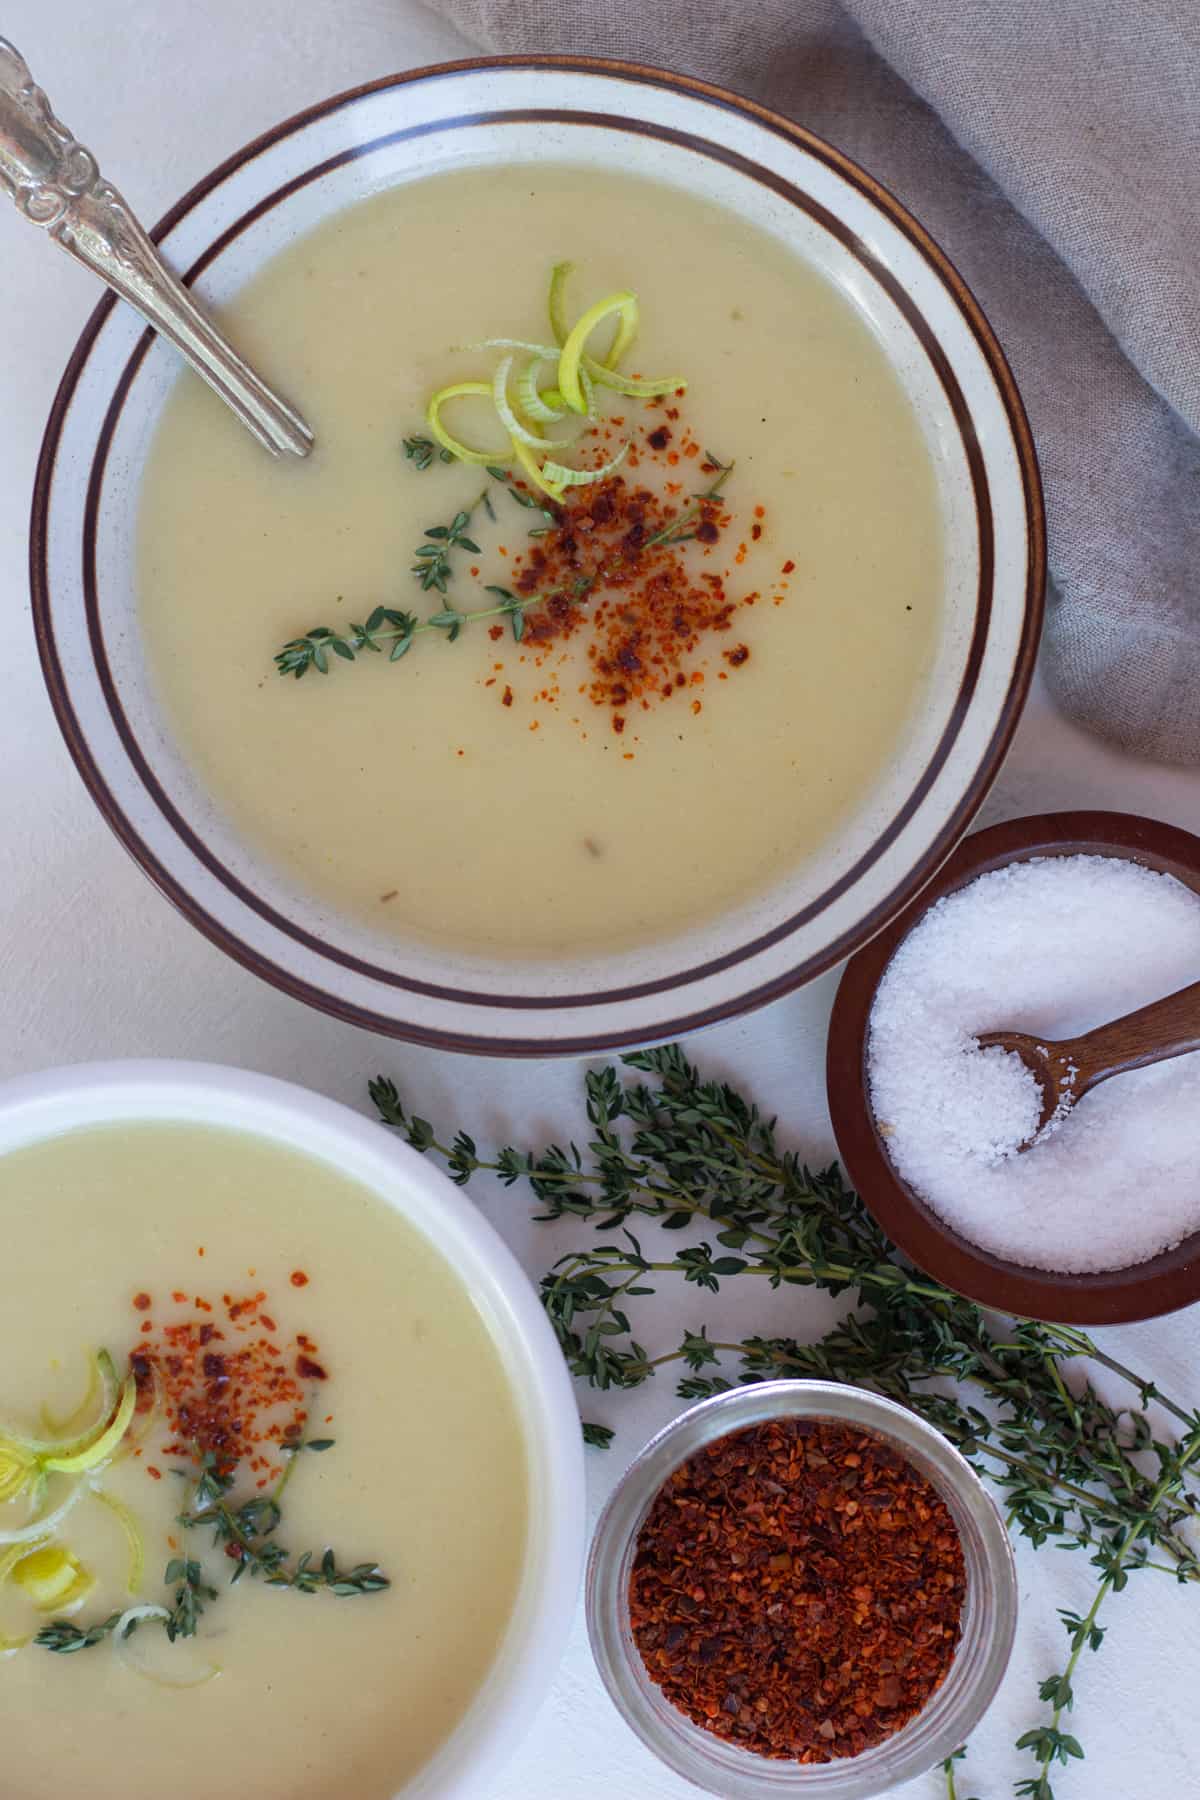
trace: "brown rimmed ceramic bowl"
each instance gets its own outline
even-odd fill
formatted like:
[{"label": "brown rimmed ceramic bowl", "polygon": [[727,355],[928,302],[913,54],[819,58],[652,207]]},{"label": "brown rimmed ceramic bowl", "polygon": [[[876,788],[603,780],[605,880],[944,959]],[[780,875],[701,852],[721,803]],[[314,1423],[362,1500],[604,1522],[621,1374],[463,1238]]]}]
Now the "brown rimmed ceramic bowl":
[{"label": "brown rimmed ceramic bowl", "polygon": [[827,1091],[834,1132],[846,1170],[869,1210],[899,1248],[929,1275],[979,1303],[1012,1314],[1070,1324],[1114,1324],[1159,1316],[1200,1300],[1200,1231],[1173,1249],[1126,1269],[1085,1274],[1054,1273],[1007,1261],[971,1243],[946,1224],[896,1173],[879,1133],[869,1104],[866,1059],[869,1020],[878,984],[901,941],[935,902],[985,873],[1027,858],[1089,854],[1122,857],[1173,876],[1200,895],[1200,838],[1163,822],[1118,813],[1081,811],[1024,818],[1001,823],[965,839],[917,899],[848,963],[836,996],[828,1038]]},{"label": "brown rimmed ceramic bowl", "polygon": [[366,1029],[449,1048],[507,1055],[573,1053],[674,1036],[774,999],[842,960],[915,895],[971,820],[999,766],[1025,700],[1041,624],[1046,559],[1040,489],[1032,438],[1004,355],[966,284],[923,229],[882,186],[837,151],[790,121],[708,85],[644,67],[565,57],[523,57],[454,63],[387,78],[322,102],[241,149],[172,208],[153,235],[202,300],[219,309],[281,249],[372,194],[467,165],[511,173],[547,161],[636,174],[700,196],[775,237],[860,307],[905,391],[930,454],[943,526],[943,621],[922,701],[874,790],[818,851],[765,891],[693,930],[621,950],[523,960],[458,952],[386,935],[318,900],[241,834],[187,758],[161,702],[143,645],[134,571],[141,477],[155,428],[179,371],[173,352],[109,295],[97,308],[71,359],[53,408],[38,470],[30,537],[34,620],[50,697],[69,749],[101,813],[158,888],[222,951],[288,994]]}]

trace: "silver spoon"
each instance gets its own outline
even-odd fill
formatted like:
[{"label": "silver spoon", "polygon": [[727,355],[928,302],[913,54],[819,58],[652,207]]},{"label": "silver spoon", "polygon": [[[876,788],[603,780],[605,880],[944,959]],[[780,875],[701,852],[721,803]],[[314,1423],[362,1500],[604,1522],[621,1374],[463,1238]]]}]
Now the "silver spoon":
[{"label": "silver spoon", "polygon": [[252,434],[273,454],[308,455],[314,435],[299,414],[271,390],[236,353],[169,269],[117,189],[102,179],[95,159],[56,118],[43,91],[36,86],[22,57],[9,41],[0,37],[0,185],[30,221],[45,228],[64,249],[89,268],[178,349],[202,378],[222,397]]}]

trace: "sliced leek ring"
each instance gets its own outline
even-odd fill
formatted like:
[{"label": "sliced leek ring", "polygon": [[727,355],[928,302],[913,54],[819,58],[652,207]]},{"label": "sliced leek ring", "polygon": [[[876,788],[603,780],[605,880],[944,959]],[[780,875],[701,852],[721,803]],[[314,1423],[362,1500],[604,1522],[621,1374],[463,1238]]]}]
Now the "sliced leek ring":
[{"label": "sliced leek ring", "polygon": [[14,1440],[0,1438],[0,1502],[14,1500],[36,1476],[39,1468],[36,1456]]},{"label": "sliced leek ring", "polygon": [[[597,384],[606,386],[629,397],[656,397],[686,388],[686,379],[679,377],[642,378],[621,376],[614,367],[620,356],[632,341],[631,337],[622,343],[619,331],[607,357],[601,361],[587,354],[582,357],[581,367]],[[564,298],[565,282],[575,266],[568,262],[557,264],[552,272],[548,307],[552,330],[559,345],[565,345],[569,334],[565,312]]]},{"label": "sliced leek ring", "polygon": [[130,1371],[125,1380],[116,1412],[102,1432],[89,1443],[69,1453],[40,1457],[41,1468],[47,1473],[81,1474],[97,1468],[111,1456],[121,1442],[133,1416],[137,1399],[137,1388],[135,1376]]},{"label": "sliced leek ring", "polygon": [[557,388],[539,390],[537,383],[540,371],[551,359],[557,365],[558,357],[556,351],[552,358],[539,355],[531,357],[517,382],[517,399],[522,411],[527,418],[544,423],[554,422],[565,417],[567,409]]},{"label": "sliced leek ring", "polygon": [[66,1613],[77,1609],[95,1586],[95,1579],[73,1553],[61,1545],[43,1545],[26,1552],[13,1570],[13,1580],[26,1591],[37,1610],[42,1613]]},{"label": "sliced leek ring", "polygon": [[19,1528],[0,1529],[0,1546],[31,1546],[40,1540],[52,1537],[64,1519],[84,1494],[90,1491],[88,1483],[76,1480],[71,1486],[65,1498],[49,1512]]},{"label": "sliced leek ring", "polygon": [[559,345],[550,346],[520,339],[504,337],[493,337],[465,347],[470,350],[497,349],[526,352],[539,358],[544,361],[557,362],[559,351]]},{"label": "sliced leek ring", "polygon": [[442,423],[440,415],[442,407],[450,401],[460,397],[475,396],[493,399],[493,384],[485,382],[467,381],[452,384],[440,390],[428,402],[426,420],[431,433],[439,445],[461,461],[482,466],[493,465],[503,466],[512,460],[512,451],[476,450],[453,437]]},{"label": "sliced leek ring", "polygon": [[70,1456],[86,1448],[106,1427],[118,1398],[118,1380],[112,1358],[106,1350],[99,1350],[94,1359],[93,1382],[89,1389],[89,1397],[98,1383],[102,1390],[102,1406],[99,1414],[87,1429],[68,1438],[35,1439],[13,1432],[0,1433],[0,1450],[14,1446],[40,1460],[47,1456]]},{"label": "sliced leek ring", "polygon": [[206,1669],[194,1671],[186,1675],[164,1675],[141,1664],[130,1652],[129,1643],[134,1627],[144,1620],[152,1619],[164,1622],[171,1616],[165,1607],[155,1604],[141,1604],[130,1608],[123,1613],[113,1629],[112,1639],[121,1660],[134,1673],[160,1687],[178,1689],[197,1687],[205,1684],[221,1675],[221,1667],[211,1662]]},{"label": "sliced leek ring", "polygon": [[582,362],[591,333],[606,319],[615,315],[618,320],[617,333],[607,361],[615,363],[636,334],[638,319],[638,304],[636,296],[631,291],[619,291],[597,302],[582,315],[568,334],[559,358],[558,386],[569,407],[576,412],[587,414],[587,399],[580,380]]},{"label": "sliced leek ring", "polygon": [[[32,1546],[28,1544],[20,1544],[0,1553],[0,1590],[1,1592],[18,1564],[29,1555]],[[28,1636],[13,1639],[0,1632],[0,1656],[8,1656],[23,1648],[29,1641]]]},{"label": "sliced leek ring", "polygon": [[544,478],[557,486],[560,492],[569,487],[579,487],[589,485],[605,480],[622,464],[630,449],[631,444],[627,440],[612,459],[598,468],[589,470],[569,468],[548,458],[542,465],[541,473]]},{"label": "sliced leek ring", "polygon": [[595,383],[630,397],[656,397],[685,390],[688,384],[685,378],[677,376],[651,378],[627,377],[609,368],[600,368],[592,375]]},{"label": "sliced leek ring", "polygon": [[511,353],[502,358],[497,366],[493,379],[491,392],[494,405],[501,421],[513,441],[522,443],[536,449],[545,447],[544,434],[529,429],[522,423],[508,398],[508,386],[514,359]]},{"label": "sliced leek ring", "polygon": [[514,438],[512,442],[513,452],[520,467],[529,480],[540,490],[556,501],[561,499],[564,490],[562,486],[545,477],[542,470],[529,448]]},{"label": "sliced leek ring", "polygon": [[145,1561],[144,1538],[135,1514],[124,1502],[100,1488],[94,1490],[95,1498],[111,1511],[122,1527],[129,1547],[130,1559],[126,1585],[130,1595],[136,1595],[142,1587]]}]

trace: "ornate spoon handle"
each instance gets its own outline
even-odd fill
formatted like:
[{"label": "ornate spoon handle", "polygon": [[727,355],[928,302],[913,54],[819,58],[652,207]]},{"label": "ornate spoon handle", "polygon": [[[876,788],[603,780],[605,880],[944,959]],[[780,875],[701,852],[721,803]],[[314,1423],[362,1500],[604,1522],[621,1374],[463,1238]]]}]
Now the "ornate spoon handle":
[{"label": "ornate spoon handle", "polygon": [[0,190],[9,192],[19,210],[100,277],[178,349],[264,446],[274,454],[307,455],[314,440],[306,422],[250,369],[206,317],[168,267],[116,188],[102,179],[96,160],[56,118],[43,91],[36,86],[22,57],[8,41],[0,37]]}]

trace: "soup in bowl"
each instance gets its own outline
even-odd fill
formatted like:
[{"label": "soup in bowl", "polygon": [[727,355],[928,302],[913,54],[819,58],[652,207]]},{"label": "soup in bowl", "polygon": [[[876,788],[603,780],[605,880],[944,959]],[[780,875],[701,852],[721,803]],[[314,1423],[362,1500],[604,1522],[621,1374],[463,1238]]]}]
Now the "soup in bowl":
[{"label": "soup in bowl", "polygon": [[530,1285],[499,1239],[444,1177],[350,1110],[279,1081],[200,1065],[149,1062],[64,1071],[12,1082],[0,1089],[0,1312],[6,1327],[0,1388],[0,1719],[5,1791],[46,1800],[82,1777],[97,1800],[132,1800],[235,1784],[258,1800],[390,1800],[483,1790],[546,1693],[574,1611],[584,1531],[581,1430],[562,1359]]},{"label": "soup in bowl", "polygon": [[610,1045],[674,1032],[770,998],[832,964],[894,912],[944,855],[986,791],[1024,700],[1040,621],[1044,564],[1036,464],[1012,378],[975,302],[917,224],[862,171],[798,128],[694,83],[612,65],[538,61],[446,66],[342,96],[269,134],[203,183],[165,220],[160,240],[245,353],[310,419],[317,447],[305,462],[272,462],[133,316],[104,302],[83,338],[55,406],[35,500],[34,586],[42,655],[61,725],[98,802],[149,874],[223,948],[288,991],[368,1027],[464,1048],[541,1053]]}]

